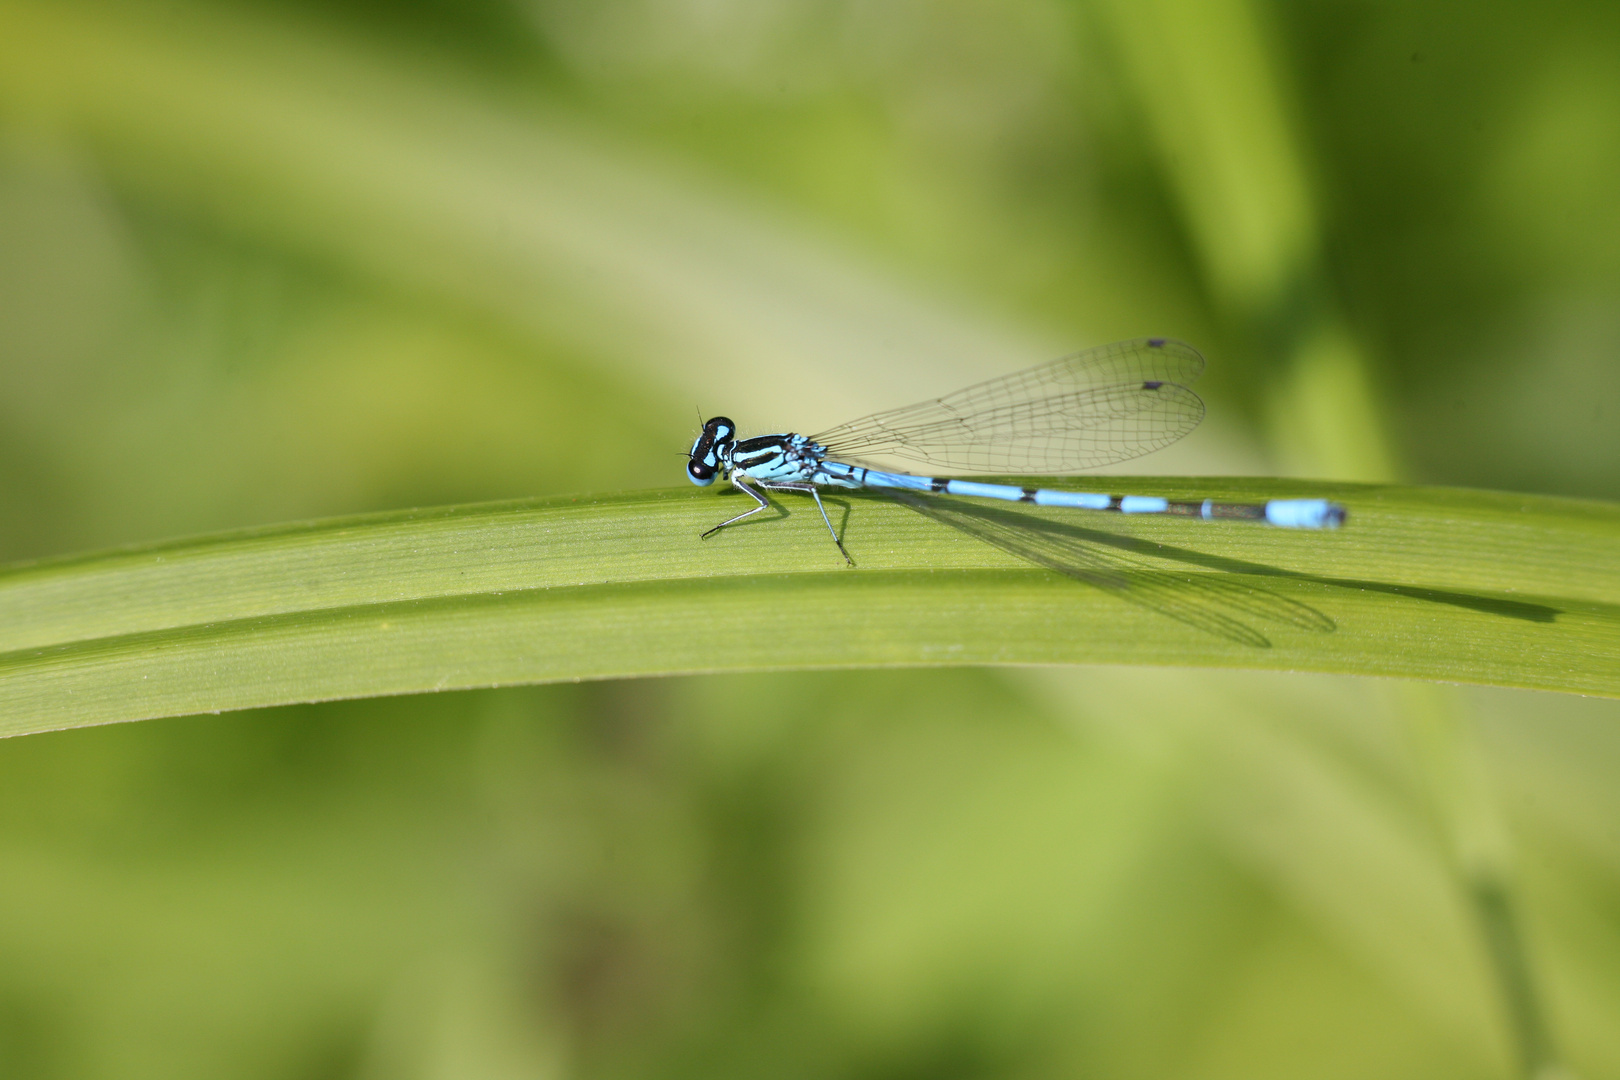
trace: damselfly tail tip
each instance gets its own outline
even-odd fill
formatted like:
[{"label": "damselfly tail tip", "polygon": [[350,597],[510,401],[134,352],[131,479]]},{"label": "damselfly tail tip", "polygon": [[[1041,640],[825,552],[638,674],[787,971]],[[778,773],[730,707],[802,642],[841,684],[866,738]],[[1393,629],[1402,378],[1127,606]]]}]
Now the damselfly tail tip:
[{"label": "damselfly tail tip", "polygon": [[1274,526],[1304,529],[1331,529],[1340,527],[1347,519],[1347,511],[1343,506],[1325,499],[1295,499],[1291,500],[1271,500],[1265,504],[1266,521]]}]

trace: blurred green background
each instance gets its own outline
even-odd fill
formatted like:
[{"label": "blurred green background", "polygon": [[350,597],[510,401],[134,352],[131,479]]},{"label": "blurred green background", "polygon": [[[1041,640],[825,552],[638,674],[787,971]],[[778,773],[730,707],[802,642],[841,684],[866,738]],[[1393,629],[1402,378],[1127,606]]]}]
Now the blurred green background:
[{"label": "blurred green background", "polygon": [[[1243,0],[215,0],[0,1],[0,560],[11,561],[242,525],[412,505],[675,484],[701,409],[761,430],[811,430],[1091,344],[1150,332],[1187,337],[1211,357],[1206,428],[1137,471],[1394,478],[1620,499],[1620,8],[1606,2],[1249,4]],[[1620,708],[1605,701],[1313,677],[1074,668],[766,675],[515,689],[290,708],[32,736],[0,743],[0,1074],[8,1078],[1025,1077],[1620,1077]]]}]

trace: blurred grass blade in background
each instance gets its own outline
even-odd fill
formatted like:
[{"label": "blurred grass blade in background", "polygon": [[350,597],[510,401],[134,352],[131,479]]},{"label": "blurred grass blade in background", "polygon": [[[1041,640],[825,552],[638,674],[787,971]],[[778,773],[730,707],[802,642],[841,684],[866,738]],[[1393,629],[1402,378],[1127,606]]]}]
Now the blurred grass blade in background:
[{"label": "blurred grass blade in background", "polygon": [[1366,355],[1341,317],[1321,262],[1321,223],[1308,155],[1299,135],[1298,98],[1279,53],[1272,12],[1254,0],[1103,0],[1095,6],[1151,137],[1212,295],[1224,315],[1252,334],[1268,378],[1270,433],[1284,467],[1301,474],[1378,482],[1398,478]]},{"label": "blurred grass blade in background", "polygon": [[[831,496],[861,568],[849,571],[833,560],[818,516],[785,502],[781,514],[699,541],[725,504],[708,492],[660,492],[418,512],[274,529],[11,569],[0,582],[0,712],[10,733],[280,703],[528,682],[770,668],[1102,662],[1211,665],[1408,676],[1620,696],[1620,507],[1603,503],[1439,489],[1333,486],[1312,492],[1344,502],[1352,525],[1332,535],[1171,519],[1122,521],[1064,536],[1062,550],[1087,543],[1116,551],[1105,589],[1087,588],[988,545],[882,498]],[[1120,480],[1114,485],[1179,498],[1259,502],[1298,487],[1277,481]],[[1054,515],[1043,528],[1080,528]]]},{"label": "blurred grass blade in background", "polygon": [[[913,397],[910,366],[926,359],[944,385],[972,381],[994,363],[1020,366],[1068,348],[941,301],[719,177],[634,143],[545,100],[504,101],[477,80],[441,69],[415,70],[372,42],[342,40],[342,48],[248,12],[200,7],[160,31],[119,7],[58,6],[0,1],[0,91],[29,127],[63,129],[94,149],[100,166],[137,197],[220,230],[340,269],[377,288],[469,313],[535,347],[566,346],[620,375],[671,393],[722,385],[798,402],[801,423],[812,427]],[[812,365],[829,376],[807,384],[798,374]]]}]

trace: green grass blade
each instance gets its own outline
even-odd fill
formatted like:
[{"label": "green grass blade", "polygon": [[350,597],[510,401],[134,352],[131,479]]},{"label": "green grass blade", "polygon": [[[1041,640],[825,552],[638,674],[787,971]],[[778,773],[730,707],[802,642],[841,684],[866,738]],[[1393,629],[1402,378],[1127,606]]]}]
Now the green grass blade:
[{"label": "green grass blade", "polygon": [[[1342,499],[1351,522],[1339,533],[1303,533],[1238,523],[1084,515],[1021,507],[973,507],[964,532],[878,496],[834,497],[832,510],[860,567],[847,570],[807,501],[700,542],[698,532],[736,510],[739,500],[693,489],[452,508],[279,527],[10,568],[0,575],[0,731],[12,733],[311,700],[557,680],[779,668],[1100,662],[1283,669],[1414,677],[1620,696],[1620,505],[1457,489],[1324,485],[1310,491]],[[1109,477],[1113,489],[1250,501],[1302,492],[1298,482]],[[1044,531],[1006,529],[1010,514],[1035,516]],[[1014,554],[997,540],[1033,536],[1035,549]]]}]

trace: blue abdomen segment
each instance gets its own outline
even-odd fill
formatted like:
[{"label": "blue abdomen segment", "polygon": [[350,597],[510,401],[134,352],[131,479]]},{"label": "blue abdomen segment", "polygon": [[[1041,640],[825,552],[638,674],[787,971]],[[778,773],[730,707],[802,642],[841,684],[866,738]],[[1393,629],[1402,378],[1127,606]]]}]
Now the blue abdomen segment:
[{"label": "blue abdomen segment", "polygon": [[941,490],[945,493],[962,496],[1018,501],[1023,497],[1022,489],[1014,486],[955,480],[946,480]]},{"label": "blue abdomen segment", "polygon": [[1093,510],[1108,510],[1112,501],[1111,496],[1104,494],[1058,491],[1043,489],[1037,489],[1031,501],[1037,505],[1065,507]]},{"label": "blue abdomen segment", "polygon": [[1271,500],[1265,504],[1265,518],[1268,523],[1278,527],[1309,529],[1337,528],[1345,520],[1344,508],[1325,499],[1294,499],[1290,500]]},{"label": "blue abdomen segment", "polygon": [[934,490],[932,486],[936,481],[929,477],[890,473],[868,470],[856,469],[850,479],[859,486],[879,488],[896,488],[906,490],[929,491]]}]

